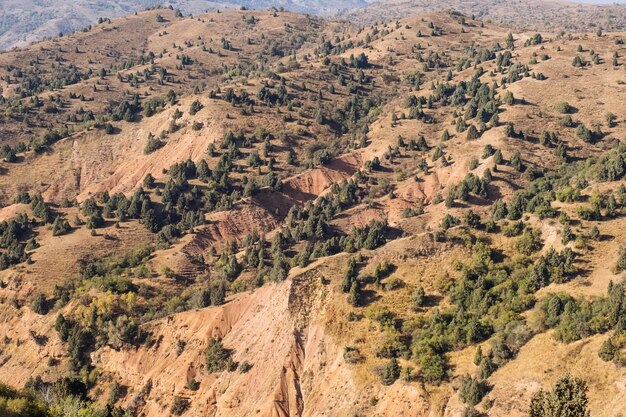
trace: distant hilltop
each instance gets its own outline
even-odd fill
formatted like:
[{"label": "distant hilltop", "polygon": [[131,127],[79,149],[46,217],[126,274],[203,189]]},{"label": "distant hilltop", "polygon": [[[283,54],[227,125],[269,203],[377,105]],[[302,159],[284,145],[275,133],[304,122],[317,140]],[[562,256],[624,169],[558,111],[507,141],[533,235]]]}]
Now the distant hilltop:
[{"label": "distant hilltop", "polygon": [[599,28],[606,30],[623,30],[626,26],[626,6],[624,0],[609,3],[601,0],[587,0],[580,3],[537,0],[527,0],[528,8],[520,7],[521,2],[512,0],[481,0],[470,2],[459,0],[446,0],[434,2],[430,0],[319,0],[315,1],[295,0],[242,0],[220,1],[186,0],[113,0],[96,2],[85,0],[55,0],[44,6],[33,0],[3,0],[0,6],[0,50],[22,47],[41,39],[67,34],[85,29],[97,22],[99,18],[115,18],[149,8],[166,7],[180,10],[185,14],[197,14],[212,10],[240,8],[256,9],[281,8],[292,11],[330,17],[345,18],[368,23],[380,20],[399,19],[411,13],[454,9],[467,15],[529,30],[548,30],[587,31]]}]

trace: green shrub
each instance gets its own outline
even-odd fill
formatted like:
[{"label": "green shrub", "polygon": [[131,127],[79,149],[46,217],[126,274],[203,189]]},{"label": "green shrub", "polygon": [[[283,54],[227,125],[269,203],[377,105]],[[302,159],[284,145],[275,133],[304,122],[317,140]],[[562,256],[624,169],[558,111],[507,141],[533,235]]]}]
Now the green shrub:
[{"label": "green shrub", "polygon": [[512,222],[508,223],[502,227],[502,233],[507,237],[511,237],[518,236],[524,231],[525,227],[525,226],[524,222],[520,220],[521,221]]},{"label": "green shrub", "polygon": [[232,352],[224,347],[220,339],[210,338],[205,353],[206,358],[207,372],[211,373],[220,372],[226,370],[231,359]]},{"label": "green shrub", "polygon": [[363,358],[358,348],[347,346],[346,348],[345,346],[343,357],[346,362],[346,363],[353,364],[359,363]]},{"label": "green shrub", "polygon": [[520,239],[516,243],[516,249],[521,253],[528,256],[537,251],[541,249],[543,245],[539,231],[533,228],[527,228],[524,232]]},{"label": "green shrub", "polygon": [[180,416],[185,413],[189,407],[189,400],[186,399],[179,396],[175,396],[172,403],[170,410],[171,413],[176,416]]},{"label": "green shrub", "polygon": [[196,391],[198,390],[200,386],[200,382],[196,380],[193,378],[192,378],[187,381],[186,388],[192,391]]},{"label": "green shrub", "polygon": [[165,143],[153,135],[151,133],[148,138],[148,141],[144,149],[144,154],[149,154],[159,149],[165,145]]},{"label": "green shrub", "polygon": [[422,374],[426,381],[431,383],[436,384],[440,383],[446,377],[445,363],[444,359],[439,355],[434,352],[430,352],[425,354],[421,357],[419,362]]},{"label": "green shrub", "polygon": [[618,355],[619,351],[614,345],[610,337],[603,343],[598,353],[598,355],[603,361],[608,362],[614,360],[617,355]]},{"label": "green shrub", "polygon": [[424,304],[426,297],[425,290],[420,286],[413,292],[412,299],[412,308],[415,310],[419,310]]},{"label": "green shrub", "polygon": [[191,104],[190,108],[189,113],[192,117],[193,116],[200,111],[203,107],[202,103],[198,100],[196,100]]},{"label": "green shrub", "polygon": [[252,363],[251,365],[248,361],[244,361],[240,364],[239,368],[239,372],[242,373],[246,373],[250,370],[252,369]]},{"label": "green shrub", "polygon": [[39,293],[33,300],[31,304],[31,308],[34,312],[38,314],[43,315],[47,314],[48,310],[48,302],[44,294],[40,293]]},{"label": "green shrub", "polygon": [[618,259],[616,263],[615,269],[617,273],[620,273],[626,270],[626,246],[621,246],[619,250],[618,257]]},{"label": "green shrub", "polygon": [[391,358],[387,364],[384,368],[382,372],[381,379],[381,383],[384,385],[391,385],[399,378],[400,374],[400,368],[396,358]]},{"label": "green shrub", "polygon": [[566,416],[577,417],[589,417],[587,390],[587,385],[584,380],[566,375],[558,380],[554,385],[552,391],[548,391],[540,390],[533,395],[530,402],[528,413],[528,417],[562,417]]},{"label": "green shrub", "polygon": [[461,378],[461,386],[459,390],[459,396],[463,402],[471,406],[477,405],[488,392],[490,387],[485,381],[477,379],[468,375]]},{"label": "green shrub", "polygon": [[555,103],[554,107],[556,111],[563,114],[567,114],[571,113],[574,109],[568,102],[564,101],[560,101],[556,103]]}]

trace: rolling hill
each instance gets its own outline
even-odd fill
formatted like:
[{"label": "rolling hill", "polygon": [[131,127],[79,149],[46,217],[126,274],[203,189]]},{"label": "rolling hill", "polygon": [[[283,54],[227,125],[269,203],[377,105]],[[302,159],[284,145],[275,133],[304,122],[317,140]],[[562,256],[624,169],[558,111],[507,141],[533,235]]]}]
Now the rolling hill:
[{"label": "rolling hill", "polygon": [[105,1],[89,0],[56,0],[52,2],[5,0],[0,7],[0,51],[26,45],[41,39],[80,31],[93,25],[101,18],[113,18],[131,14],[144,9],[162,6],[181,10],[185,14],[199,14],[211,10],[248,8],[262,10],[274,7],[301,13],[305,13],[327,17],[337,17],[371,23],[383,19],[398,19],[414,13],[456,10],[466,15],[515,27],[521,30],[552,30],[556,27],[572,31],[624,30],[626,25],[626,5],[618,2],[594,4],[590,1],[581,3],[555,0],[482,0],[473,2],[450,0],[436,2],[421,0],[345,0],[335,1],[321,0],[312,2],[299,0],[240,0],[218,1],[196,0],[169,0],[165,1],[149,0],[130,1],[124,0]]},{"label": "rolling hill", "polygon": [[615,28],[525,30],[456,12],[373,5],[344,20],[280,10],[223,10],[185,16],[163,7],[103,20],[84,31],[44,40],[0,55],[0,384],[0,414],[58,416],[77,410],[102,416],[481,416],[540,416],[560,401],[578,417],[626,414],[625,323],[626,215],[626,33]]},{"label": "rolling hill", "polygon": [[16,46],[23,46],[46,37],[55,37],[60,34],[69,34],[95,24],[99,18],[113,18],[128,15],[149,8],[160,6],[178,8],[186,14],[199,14],[209,10],[249,8],[258,9],[267,9],[271,7],[283,7],[292,11],[322,15],[330,15],[349,9],[361,7],[367,4],[366,0],[346,0],[334,1],[322,0],[313,2],[299,0],[265,1],[255,0],[221,1],[191,0],[169,0],[164,2],[157,0],[115,0],[111,1],[89,0],[56,0],[48,2],[33,0],[20,1],[14,0],[5,0],[0,5],[0,51],[10,49]]}]

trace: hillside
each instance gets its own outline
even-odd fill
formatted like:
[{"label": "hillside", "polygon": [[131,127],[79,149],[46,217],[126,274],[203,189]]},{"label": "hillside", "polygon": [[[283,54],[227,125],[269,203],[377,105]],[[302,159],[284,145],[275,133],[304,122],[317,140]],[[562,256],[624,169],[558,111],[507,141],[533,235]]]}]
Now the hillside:
[{"label": "hillside", "polygon": [[371,23],[382,20],[400,19],[411,14],[453,10],[484,20],[511,26],[519,30],[543,30],[552,31],[556,28],[580,32],[594,32],[598,29],[614,31],[626,30],[626,4],[585,1],[551,0],[481,0],[472,2],[455,0],[436,1],[420,0],[322,0],[313,1],[293,0],[228,0],[220,1],[198,0],[134,0],[91,1],[87,0],[54,0],[45,4],[34,0],[4,0],[0,6],[0,51],[26,46],[42,39],[85,30],[93,26],[100,20],[129,15],[146,8],[165,7],[179,10],[186,15],[196,15],[212,10],[234,10],[242,8],[262,10],[274,8],[326,17],[340,17],[347,20]]},{"label": "hillside", "polygon": [[109,0],[105,1],[95,0],[55,0],[44,3],[34,0],[3,0],[0,6],[0,51],[8,50],[14,47],[22,47],[42,39],[83,30],[94,25],[102,18],[106,19],[129,15],[148,8],[161,7],[170,7],[181,10],[185,14],[200,14],[212,10],[239,9],[243,7],[262,10],[273,7],[282,8],[296,12],[328,16],[350,9],[362,7],[367,4],[367,0],[319,0],[314,2],[298,0],[229,0],[219,1],[197,0]]},{"label": "hillside", "polygon": [[225,10],[184,17],[169,8],[144,11],[98,23],[89,30],[44,41],[0,55],[0,384],[0,411],[19,415],[66,416],[72,409],[105,416],[480,416],[540,416],[560,398],[545,393],[566,383],[591,416],[626,414],[625,324],[626,218],[626,33],[610,29],[525,31],[454,12],[406,12],[401,19],[382,21],[373,6],[345,21],[276,10]]}]

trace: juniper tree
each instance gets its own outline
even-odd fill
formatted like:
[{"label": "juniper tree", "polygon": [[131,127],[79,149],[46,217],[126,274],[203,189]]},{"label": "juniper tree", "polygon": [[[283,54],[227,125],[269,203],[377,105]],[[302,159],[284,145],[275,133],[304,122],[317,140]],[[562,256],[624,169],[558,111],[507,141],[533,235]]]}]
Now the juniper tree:
[{"label": "juniper tree", "polygon": [[358,280],[354,280],[351,285],[348,296],[348,302],[353,306],[359,306],[361,302],[361,289],[360,284]]},{"label": "juniper tree", "polygon": [[426,294],[424,289],[420,286],[413,292],[412,297],[412,306],[413,310],[419,310],[424,304],[426,298]]},{"label": "juniper tree", "polygon": [[211,337],[208,342],[207,347],[205,351],[206,365],[207,372],[211,373],[220,372],[226,369],[229,361],[231,357],[231,352],[225,348],[221,340],[216,339]]},{"label": "juniper tree", "polygon": [[478,130],[476,128],[472,123],[467,130],[467,140],[474,140],[478,138],[479,136]]},{"label": "juniper tree", "polygon": [[381,381],[383,385],[391,385],[399,378],[400,374],[400,368],[396,358],[391,358],[383,370],[381,377]]},{"label": "juniper tree", "polygon": [[143,187],[146,189],[150,189],[154,188],[155,184],[155,179],[150,172],[145,177],[143,181]]},{"label": "juniper tree", "polygon": [[620,273],[626,270],[626,246],[622,246],[619,248],[618,259],[616,263],[615,269],[617,273]]},{"label": "juniper tree", "polygon": [[355,259],[351,257],[348,261],[347,269],[342,282],[342,291],[346,293],[350,291],[353,282],[356,281],[357,277],[356,263]]},{"label": "juniper tree", "polygon": [[587,390],[588,390],[586,382],[580,378],[576,378],[566,375],[558,380],[554,385],[551,391],[540,390],[533,395],[530,402],[528,413],[528,417],[589,417]]}]

